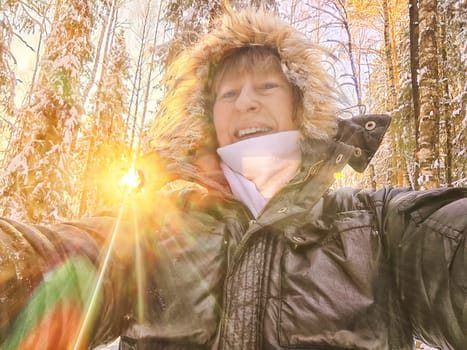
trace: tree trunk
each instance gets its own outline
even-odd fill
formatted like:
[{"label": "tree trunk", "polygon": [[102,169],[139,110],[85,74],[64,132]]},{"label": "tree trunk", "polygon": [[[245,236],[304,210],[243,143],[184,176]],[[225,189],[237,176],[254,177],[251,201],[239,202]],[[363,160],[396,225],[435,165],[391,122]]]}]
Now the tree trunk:
[{"label": "tree trunk", "polygon": [[364,112],[363,107],[361,95],[360,77],[358,71],[354,56],[353,38],[350,26],[348,13],[344,2],[339,0],[337,1],[333,1],[334,6],[336,10],[340,16],[341,24],[343,27],[347,37],[346,48],[352,73],[351,76],[352,82],[355,92],[357,102],[358,110],[362,113]]},{"label": "tree trunk", "polygon": [[441,83],[442,91],[442,97],[440,105],[440,112],[442,116],[440,126],[440,135],[443,141],[440,145],[440,160],[441,158],[441,152],[443,157],[444,181],[446,186],[452,186],[452,134],[451,117],[453,113],[450,101],[452,101],[452,96],[450,96],[448,80],[449,75],[447,71],[449,65],[446,45],[448,39],[446,33],[446,22],[448,19],[449,13],[439,14],[442,19],[440,27],[440,43],[439,48],[441,59],[440,65],[441,75],[443,78]]},{"label": "tree trunk", "polygon": [[419,6],[420,32],[420,50],[419,61],[420,67],[419,71],[420,103],[419,132],[417,158],[420,166],[420,171],[418,181],[422,189],[439,187],[439,166],[438,155],[439,133],[439,92],[438,87],[439,83],[438,62],[437,39],[436,35],[438,26],[437,19],[437,0],[420,0]]},{"label": "tree trunk", "polygon": [[[144,95],[142,115],[140,125],[140,134],[142,134],[146,117],[148,106],[150,91],[152,80],[152,74],[154,69],[156,69],[156,57],[157,53],[156,51],[159,34],[159,27],[161,18],[162,10],[162,0],[159,3],[156,25],[154,32],[153,40],[152,45],[153,49],[152,50],[151,61],[149,67],[149,72],[147,73],[147,77]],[[141,147],[141,137],[139,137],[135,153],[135,157],[137,157],[140,151]]]},{"label": "tree trunk", "polygon": [[[129,142],[130,148],[132,152],[134,145],[134,140],[136,136],[136,132],[138,128],[137,124],[139,107],[142,78],[144,62],[144,54],[146,47],[146,39],[149,32],[148,26],[150,25],[149,20],[150,7],[150,3],[147,3],[147,8],[143,22],[143,26],[141,36],[139,53],[138,54],[138,58],[135,70],[129,106],[128,109],[128,115],[126,121],[126,129],[130,128],[130,122],[131,124],[131,130]],[[133,103],[135,105],[133,115],[132,114]]]},{"label": "tree trunk", "polygon": [[[396,97],[395,59],[393,55],[392,35],[391,35],[393,23],[391,23],[391,17],[387,0],[383,0],[381,4],[382,5],[384,24],[384,40],[387,83],[387,95],[386,108],[393,118],[395,118],[394,111],[396,105],[397,95]],[[404,177],[402,175],[401,156],[401,141],[399,138],[401,134],[400,130],[401,120],[393,120],[388,133],[390,140],[391,146],[390,167],[388,181],[390,185],[402,185],[399,180]]]},{"label": "tree trunk", "polygon": [[[92,174],[95,163],[95,157],[99,143],[99,137],[102,122],[100,112],[100,100],[99,91],[101,91],[103,79],[106,79],[105,74],[108,68],[108,64],[109,48],[112,44],[116,26],[118,14],[118,5],[116,0],[111,3],[110,13],[110,17],[106,19],[99,41],[99,45],[97,49],[92,75],[88,84],[84,92],[86,99],[90,89],[97,79],[97,68],[100,64],[100,75],[97,81],[96,101],[94,108],[94,120],[92,120],[94,127],[89,136],[89,143],[87,151],[85,167],[82,176],[82,190],[80,195],[79,208],[78,212],[80,217],[91,210],[89,209],[94,209],[91,203],[95,202],[92,195],[94,189],[92,185],[93,178]],[[99,59],[102,52],[102,60]],[[105,37],[105,43],[102,42]]]},{"label": "tree trunk", "polygon": [[[419,61],[419,23],[418,0],[410,0],[409,7],[409,12],[410,52],[410,63],[411,85],[411,92],[413,112],[413,117],[412,121],[413,129],[415,133],[414,137],[415,141],[415,150],[418,150],[418,142],[419,136],[418,123],[420,116],[420,101],[418,77]],[[416,165],[414,171],[414,178],[418,181],[414,181],[415,189],[418,189],[419,165]]]},{"label": "tree trunk", "polygon": [[[98,42],[95,50],[96,54],[94,59],[93,68],[89,78],[88,82],[83,91],[83,104],[86,105],[90,90],[97,80],[97,70],[101,63],[101,53],[107,53],[109,38],[115,15],[116,1],[114,1],[110,4],[110,8],[106,6],[105,7],[106,14],[104,16],[104,21],[100,33]],[[103,47],[104,43],[104,39],[106,39],[104,49]]]}]

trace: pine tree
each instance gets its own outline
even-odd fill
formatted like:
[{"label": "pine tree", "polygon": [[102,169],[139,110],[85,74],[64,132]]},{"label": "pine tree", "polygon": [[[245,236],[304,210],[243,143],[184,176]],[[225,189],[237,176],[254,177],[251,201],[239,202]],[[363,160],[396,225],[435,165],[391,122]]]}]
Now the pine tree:
[{"label": "pine tree", "polygon": [[15,65],[15,59],[10,50],[11,42],[13,34],[13,29],[7,14],[16,10],[16,1],[11,1],[4,4],[0,4],[0,87],[0,167],[4,163],[6,156],[6,152],[13,132],[16,126],[12,123],[14,112],[14,102],[16,82],[16,77],[12,65]]},{"label": "pine tree", "polygon": [[44,54],[37,83],[34,87],[29,103],[19,111],[20,130],[14,142],[14,154],[0,180],[1,207],[5,210],[4,214],[24,220],[34,222],[52,221],[62,216],[70,216],[70,197],[72,176],[69,172],[69,160],[73,141],[76,136],[78,124],[82,109],[79,87],[80,73],[84,63],[91,56],[91,45],[89,41],[92,24],[92,16],[89,0],[76,0],[64,1],[58,0],[55,5],[55,13],[52,23],[52,29],[46,41]]}]

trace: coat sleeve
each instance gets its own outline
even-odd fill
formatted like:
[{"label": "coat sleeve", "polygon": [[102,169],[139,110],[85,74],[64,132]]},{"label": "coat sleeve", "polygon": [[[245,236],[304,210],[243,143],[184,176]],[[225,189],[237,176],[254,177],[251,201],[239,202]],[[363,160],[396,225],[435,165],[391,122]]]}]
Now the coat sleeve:
[{"label": "coat sleeve", "polygon": [[[0,219],[0,348],[9,350],[20,349],[35,349],[40,344],[41,348],[65,349],[78,342],[84,348],[91,344],[107,342],[118,336],[120,329],[123,325],[123,316],[128,308],[129,292],[127,287],[132,276],[128,274],[128,261],[131,254],[127,240],[130,232],[128,225],[111,217],[95,217],[72,223],[63,223],[48,227],[37,225],[29,225],[6,219]],[[114,233],[123,238],[112,239]],[[113,249],[107,249],[113,245]]]},{"label": "coat sleeve", "polygon": [[467,189],[456,188],[414,192],[406,192],[397,195],[387,202],[383,225],[386,236],[397,287],[402,305],[410,320],[414,336],[428,344],[446,349],[464,349],[467,342],[467,245],[466,241],[467,229]]}]

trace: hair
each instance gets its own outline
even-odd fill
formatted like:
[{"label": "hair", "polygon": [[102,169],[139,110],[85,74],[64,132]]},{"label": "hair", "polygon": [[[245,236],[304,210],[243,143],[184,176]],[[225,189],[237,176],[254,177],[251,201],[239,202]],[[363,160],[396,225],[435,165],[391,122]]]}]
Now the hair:
[{"label": "hair", "polygon": [[216,97],[216,93],[220,83],[225,76],[231,72],[243,73],[241,72],[251,73],[258,71],[273,71],[278,72],[284,76],[291,86],[293,95],[294,115],[295,120],[300,123],[303,111],[303,103],[302,92],[297,86],[293,84],[284,72],[280,58],[276,50],[270,47],[257,45],[259,46],[245,46],[232,51],[225,56],[217,66],[213,69],[213,73],[207,87],[209,108],[211,111]]}]

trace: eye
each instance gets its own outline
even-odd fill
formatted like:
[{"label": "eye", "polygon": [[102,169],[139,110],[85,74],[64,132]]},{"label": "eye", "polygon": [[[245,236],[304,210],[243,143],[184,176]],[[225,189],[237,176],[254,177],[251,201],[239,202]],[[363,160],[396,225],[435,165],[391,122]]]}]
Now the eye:
[{"label": "eye", "polygon": [[271,82],[266,82],[261,85],[261,88],[265,90],[269,90],[277,87],[278,85],[278,84]]},{"label": "eye", "polygon": [[221,99],[225,99],[234,98],[237,94],[238,93],[234,90],[231,90],[227,91],[223,93],[218,97]]}]

